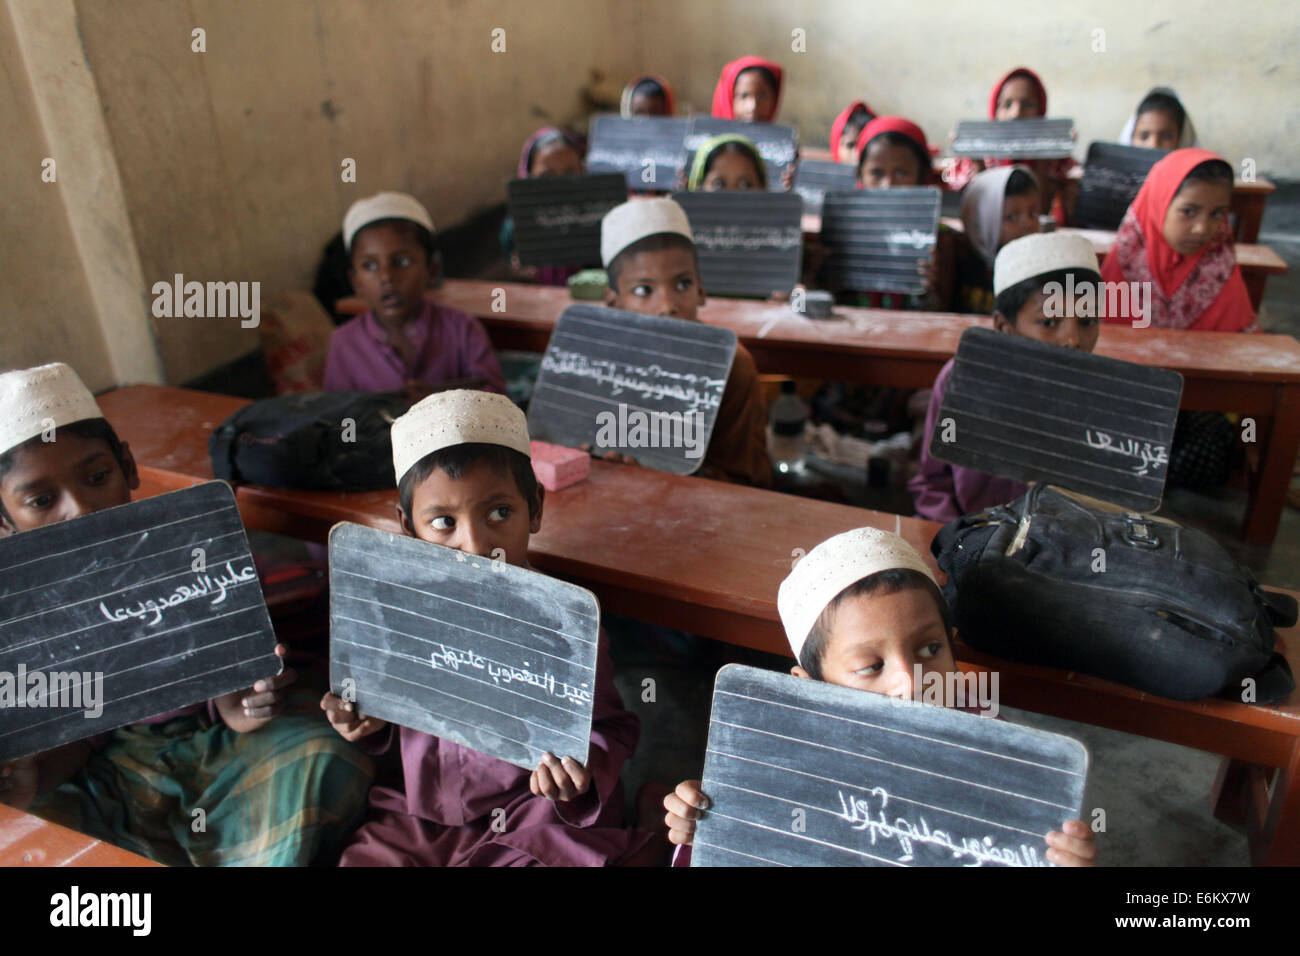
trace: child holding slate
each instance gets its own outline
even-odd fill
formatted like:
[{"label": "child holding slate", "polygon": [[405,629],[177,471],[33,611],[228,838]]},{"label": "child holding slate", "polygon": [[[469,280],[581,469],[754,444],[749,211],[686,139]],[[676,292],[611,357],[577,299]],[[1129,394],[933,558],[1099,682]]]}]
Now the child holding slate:
[{"label": "child holding slate", "polygon": [[[630,201],[611,210],[602,220],[602,258],[610,280],[605,305],[629,311],[698,321],[698,309],[705,303],[691,227],[683,208],[669,198]],[[749,352],[738,343],[704,460],[695,475],[761,487],[772,486],[771,464],[766,447],[766,412],[756,366]]]},{"label": "child holding slate", "polygon": [[830,152],[834,161],[842,163],[855,163],[857,156],[856,148],[861,130],[875,117],[863,100],[855,100],[838,115],[832,125],[829,141]]},{"label": "child holding slate", "polygon": [[1137,147],[1169,150],[1194,147],[1197,142],[1195,129],[1178,96],[1173,90],[1166,87],[1154,87],[1143,99],[1120,133],[1119,140],[1121,144]]},{"label": "child holding slate", "polygon": [[[1091,242],[1081,235],[1069,233],[1045,233],[1025,236],[1008,243],[996,254],[993,287],[995,297],[994,326],[999,331],[1090,352],[1098,340],[1099,322],[1094,309],[1076,309],[1073,302],[1058,303],[1062,316],[1049,306],[1049,285],[1058,282],[1066,289],[1071,281],[1079,296],[1096,289],[1101,273]],[[927,413],[918,473],[909,482],[917,515],[930,520],[946,521],[1015,499],[1026,490],[1023,484],[941,461],[932,455],[930,446],[954,360],[950,359],[936,377]]]},{"label": "child holding slate", "polygon": [[[946,602],[922,556],[898,535],[872,528],[861,528],[828,538],[801,558],[780,586],[777,609],[798,664],[790,671],[796,676],[899,698],[916,699],[922,674],[950,674],[957,670],[953,649],[954,635]],[[673,861],[677,866],[688,862],[697,822],[710,805],[698,780],[685,781],[664,799],[670,841],[681,846]],[[1048,861],[1063,866],[1090,866],[1096,854],[1092,831],[1082,820],[1070,820],[1046,836]]]},{"label": "child holding slate", "polygon": [[766,167],[756,146],[745,137],[728,134],[713,137],[703,142],[695,153],[687,185],[689,191],[752,190],[762,191],[767,189]]},{"label": "child holding slate", "polygon": [[[373,770],[369,758],[337,739],[318,718],[279,714],[295,674],[288,669],[249,688],[11,763],[0,770],[0,800],[169,865],[307,865],[322,854],[333,855],[362,810]],[[93,397],[68,365],[55,364],[0,375],[0,529],[11,535],[128,503],[139,481],[130,451],[103,417]]]},{"label": "child holding slate", "polygon": [[1010,241],[1039,231],[1039,213],[1040,194],[1036,177],[1028,167],[1017,165],[997,167],[977,174],[963,193],[960,213],[965,231],[965,242],[959,245],[955,306],[958,311],[983,314],[993,312],[992,269],[997,250]]},{"label": "child holding slate", "polygon": [[[570,132],[553,127],[541,127],[526,140],[521,150],[515,177],[521,179],[581,175],[584,171],[582,152],[578,141]],[[546,285],[564,286],[573,275],[582,270],[580,266],[522,266],[515,251],[513,219],[507,216],[501,228],[500,242],[517,278]]]},{"label": "child holding slate", "polygon": [[644,75],[631,79],[622,92],[620,103],[620,114],[624,119],[639,116],[675,116],[675,98],[669,85],[660,77],[653,75]]},{"label": "child holding slate", "polygon": [[368,302],[369,310],[333,331],[322,384],[325,391],[404,391],[416,402],[433,388],[450,380],[472,380],[484,388],[505,393],[505,378],[482,323],[466,313],[427,301],[423,295],[437,272],[433,260],[433,222],[424,206],[411,196],[399,193],[381,193],[353,203],[344,217],[342,236],[350,258],[350,272],[356,292]]},{"label": "child holding slate", "polygon": [[[638,718],[624,710],[613,680],[607,638],[600,632],[592,734],[587,765],[547,753],[532,772],[447,740],[365,716],[331,692],[320,702],[338,733],[372,752],[383,752],[398,738],[404,777],[403,789],[376,787],[371,795],[372,818],[358,830],[340,865],[508,866],[525,865],[592,865],[650,863],[663,857],[653,833],[624,827],[620,770],[634,750],[639,732]],[[526,567],[529,536],[540,529],[544,494],[533,473],[525,415],[503,395],[457,389],[428,397],[392,424],[393,454],[398,483],[400,520],[405,534],[474,555]]]},{"label": "child holding slate", "polygon": [[783,71],[775,62],[756,56],[745,56],[726,64],[723,68],[714,90],[711,114],[716,118],[765,123],[773,122],[778,111]]}]

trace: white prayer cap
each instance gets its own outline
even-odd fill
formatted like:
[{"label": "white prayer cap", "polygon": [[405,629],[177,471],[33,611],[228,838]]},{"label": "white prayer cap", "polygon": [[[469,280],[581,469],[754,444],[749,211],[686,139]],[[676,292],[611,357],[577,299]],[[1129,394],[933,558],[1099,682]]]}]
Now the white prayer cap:
[{"label": "white prayer cap", "polygon": [[476,390],[461,389],[436,393],[426,397],[393,422],[391,429],[394,471],[399,482],[410,467],[429,454],[447,447],[469,443],[483,443],[501,445],[531,457],[526,417],[521,409],[504,395]]},{"label": "white prayer cap", "polygon": [[616,207],[603,217],[601,233],[601,251],[603,265],[607,268],[620,253],[634,243],[650,236],[667,233],[678,234],[693,242],[693,236],[689,221],[683,208],[671,198],[630,200]]},{"label": "white prayer cap", "polygon": [[834,598],[851,585],[878,572],[893,569],[911,569],[922,573],[933,581],[934,575],[919,553],[901,537],[893,533],[869,527],[845,532],[827,539],[799,560],[780,586],[778,594],[778,610],[796,659],[817,619]]},{"label": "white prayer cap", "polygon": [[58,428],[79,421],[104,417],[93,396],[72,368],[62,363],[55,363],[0,374],[0,453],[7,451],[53,427]]},{"label": "white prayer cap", "polygon": [[1062,269],[1084,269],[1100,274],[1100,267],[1091,241],[1078,233],[1050,232],[1025,236],[1008,243],[998,251],[994,264],[994,296],[1019,282]]},{"label": "white prayer cap", "polygon": [[350,251],[354,235],[369,224],[386,219],[401,219],[420,225],[431,233],[435,231],[431,216],[423,205],[410,194],[392,192],[383,192],[358,200],[351,205],[344,217],[342,231],[346,249]]}]

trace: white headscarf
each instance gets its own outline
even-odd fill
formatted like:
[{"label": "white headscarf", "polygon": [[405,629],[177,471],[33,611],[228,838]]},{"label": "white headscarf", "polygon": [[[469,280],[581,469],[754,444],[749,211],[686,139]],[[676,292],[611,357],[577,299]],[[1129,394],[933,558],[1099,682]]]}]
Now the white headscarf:
[{"label": "white headscarf", "polygon": [[1008,181],[1015,170],[1022,170],[1038,185],[1037,178],[1027,166],[1009,165],[991,168],[981,172],[972,179],[963,192],[960,213],[967,238],[983,259],[991,266],[997,253],[1001,231],[1006,188]]},{"label": "white headscarf", "polygon": [[[1197,142],[1195,128],[1184,104],[1184,119],[1179,140],[1176,148],[1186,148],[1196,146]],[[1126,122],[1120,134],[1119,140],[1120,144],[1131,146],[1138,116],[1136,110]],[[1173,89],[1167,87],[1157,86],[1148,91],[1143,100],[1155,93],[1160,93],[1179,101],[1182,106],[1182,100]]]}]

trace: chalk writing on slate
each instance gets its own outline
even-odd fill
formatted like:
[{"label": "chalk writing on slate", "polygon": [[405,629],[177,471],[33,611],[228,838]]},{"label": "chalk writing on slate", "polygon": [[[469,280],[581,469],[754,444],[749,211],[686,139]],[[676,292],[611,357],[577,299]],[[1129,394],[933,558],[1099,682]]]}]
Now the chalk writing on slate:
[{"label": "chalk writing on slate", "polygon": [[1127,362],[974,327],[963,333],[930,444],[931,455],[953,464],[1020,481],[1048,482],[1125,507],[1145,511],[1159,508],[1168,471],[1169,451],[1182,392],[1182,376],[1176,372]]},{"label": "chalk writing on slate", "polygon": [[716,678],[702,786],[711,803],[697,825],[691,866],[1047,866],[1045,835],[1081,813],[1088,753],[1077,740],[959,711],[740,665],[726,665]]},{"label": "chalk writing on slate", "polygon": [[330,684],[335,695],[355,701],[360,712],[449,740],[521,767],[534,769],[545,751],[586,763],[591,732],[599,631],[599,606],[590,591],[529,570],[408,537],[342,522],[330,532]]},{"label": "chalk writing on slate", "polygon": [[624,174],[627,188],[636,191],[670,191],[678,188],[680,178],[685,172],[685,140],[690,119],[674,117],[624,117],[603,115],[593,119],[586,163],[590,173],[620,172]]},{"label": "chalk writing on slate", "polygon": [[731,330],[678,319],[640,314],[590,305],[568,306],[558,320],[545,353],[528,412],[529,433],[533,439],[573,447],[590,443],[597,452],[613,450],[630,456],[646,467],[687,475],[701,466],[736,349],[736,334]]},{"label": "chalk writing on slate", "polygon": [[591,175],[513,179],[508,185],[508,210],[514,221],[516,251],[523,265],[552,266],[578,266],[599,265],[601,221],[605,214],[626,200],[626,184],[623,175],[614,173]]},{"label": "chalk writing on slate", "polygon": [[955,155],[982,158],[1050,159],[1069,157],[1073,151],[1074,143],[1071,133],[1075,121],[1067,118],[1053,119],[1037,118],[998,121],[992,120],[977,120],[959,121],[951,148]]},{"label": "chalk writing on slate", "polygon": [[720,135],[737,135],[748,139],[757,149],[765,164],[768,191],[778,192],[785,191],[782,178],[787,168],[796,162],[798,155],[798,133],[793,127],[766,123],[753,123],[702,116],[691,118],[685,141],[685,169],[689,172],[694,160],[695,152],[704,141]]},{"label": "chalk writing on slate", "polygon": [[0,762],[45,750],[245,688],[279,673],[283,664],[274,652],[276,640],[232,490],[223,482],[211,482],[0,539]]},{"label": "chalk writing on slate", "polygon": [[828,194],[823,201],[821,237],[825,252],[820,275],[821,281],[828,288],[917,294],[924,290],[923,280],[918,271],[918,260],[931,258],[936,240],[940,207],[940,193],[936,187],[906,187]]},{"label": "chalk writing on slate", "polygon": [[679,192],[672,197],[686,210],[696,247],[703,287],[711,295],[768,297],[773,292],[789,292],[800,279],[803,242],[801,224],[803,201],[794,193],[767,193],[754,191]]},{"label": "chalk writing on slate", "polygon": [[856,188],[856,167],[850,164],[806,159],[800,159],[796,168],[794,190],[803,198],[804,212],[821,215],[824,195],[835,192],[854,192]]},{"label": "chalk writing on slate", "polygon": [[1140,189],[1153,165],[1165,155],[1166,151],[1106,143],[1094,142],[1089,146],[1075,212],[1075,223],[1078,227],[1114,230],[1118,228],[1128,208]]}]

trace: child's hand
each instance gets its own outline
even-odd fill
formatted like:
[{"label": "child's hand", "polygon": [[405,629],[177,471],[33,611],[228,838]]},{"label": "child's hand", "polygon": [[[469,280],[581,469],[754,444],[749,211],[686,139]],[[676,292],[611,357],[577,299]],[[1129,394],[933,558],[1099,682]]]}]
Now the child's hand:
[{"label": "child's hand", "polygon": [[933,294],[937,281],[938,274],[936,265],[932,258],[918,260],[918,274],[921,275],[923,283],[922,296],[927,297]]},{"label": "child's hand", "polygon": [[356,710],[355,704],[347,702],[330,692],[325,694],[320,703],[332,727],[347,741],[355,742],[382,730],[387,726],[387,722],[379,719],[365,716]]},{"label": "child's hand", "polygon": [[586,452],[599,459],[616,463],[628,465],[638,466],[639,462],[631,456],[622,454],[612,449],[601,452],[594,451],[590,443],[586,443],[578,446],[579,450]]},{"label": "child's hand", "polygon": [[562,760],[547,752],[543,756],[537,767],[530,776],[530,791],[537,796],[542,796],[553,801],[570,801],[584,794],[590,789],[591,775],[583,765],[566,755]]},{"label": "child's hand", "polygon": [[[244,692],[239,702],[243,715],[252,720],[269,720],[282,711],[284,702],[284,697],[281,691],[296,682],[296,672],[291,668],[285,668],[279,675],[257,681],[249,690]],[[289,651],[284,644],[276,644],[275,654],[283,660]]]},{"label": "child's hand", "polygon": [[666,810],[665,823],[669,830],[669,839],[673,844],[692,845],[697,821],[709,805],[709,801],[700,788],[701,780],[688,780],[679,784],[675,791],[664,797],[664,806]]},{"label": "child's hand", "polygon": [[536,266],[524,266],[521,262],[517,253],[512,253],[510,259],[511,267],[517,278],[527,281],[536,281],[540,274],[540,269]]},{"label": "child's hand", "polygon": [[783,171],[781,178],[783,189],[786,191],[790,191],[794,188],[795,168],[795,164],[793,163]]},{"label": "child's hand", "polygon": [[1045,837],[1049,847],[1046,856],[1049,861],[1060,866],[1093,866],[1097,851],[1094,841],[1094,834],[1090,827],[1081,820],[1067,820],[1062,827],[1062,831],[1052,831]]},{"label": "child's hand", "polygon": [[25,811],[30,808],[36,796],[39,776],[38,767],[34,757],[28,756],[0,766],[0,804],[7,805],[21,811]]}]

